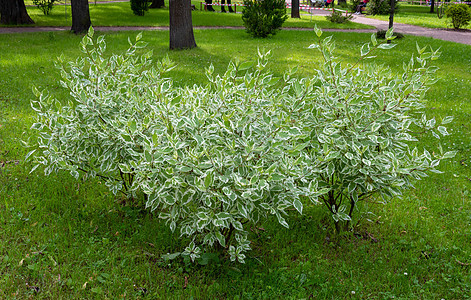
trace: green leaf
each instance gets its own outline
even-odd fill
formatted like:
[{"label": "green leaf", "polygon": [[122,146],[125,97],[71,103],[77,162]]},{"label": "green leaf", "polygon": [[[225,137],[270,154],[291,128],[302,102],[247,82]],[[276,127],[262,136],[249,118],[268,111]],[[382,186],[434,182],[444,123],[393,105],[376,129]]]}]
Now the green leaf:
[{"label": "green leaf", "polygon": [[226,246],[225,237],[218,231],[216,231],[215,234],[216,238],[221,246],[224,247]]},{"label": "green leaf", "polygon": [[397,45],[395,44],[391,44],[383,43],[385,44],[381,44],[377,47],[380,49],[384,49],[386,50],[391,49]]},{"label": "green leaf", "polygon": [[386,41],[387,40],[389,40],[393,38],[394,28],[392,27],[390,28],[389,28],[385,34]]},{"label": "green leaf", "polygon": [[243,231],[243,226],[241,222],[234,220],[232,223],[233,227],[237,230],[239,231]]},{"label": "green leaf", "polygon": [[374,32],[371,36],[371,41],[373,46],[376,46],[377,44],[376,35]]},{"label": "green leaf", "polygon": [[212,172],[208,172],[206,175],[204,182],[205,187],[208,188],[213,184],[214,179],[213,174]]},{"label": "green leaf", "polygon": [[361,47],[360,54],[361,52],[361,56],[366,56],[370,50],[369,44],[365,44]]},{"label": "green leaf", "polygon": [[146,161],[149,163],[151,163],[153,161],[152,154],[149,152],[148,151],[144,151]]},{"label": "green leaf", "polygon": [[417,42],[416,43],[416,48],[419,55],[423,54],[426,49],[426,47],[420,48]]},{"label": "green leaf", "polygon": [[247,70],[251,68],[252,68],[253,64],[253,62],[246,61],[246,62],[241,63],[238,67],[239,70],[242,71]]},{"label": "green leaf", "polygon": [[323,33],[321,29],[316,26],[318,25],[315,25],[314,28],[315,34],[318,35],[316,36],[320,38],[321,37]]},{"label": "green leaf", "polygon": [[241,203],[237,203],[237,208],[240,215],[245,218],[249,219],[248,213],[246,207]]},{"label": "green leaf", "polygon": [[453,121],[454,117],[452,116],[447,116],[442,120],[441,124],[445,124],[450,123]]},{"label": "green leaf", "polygon": [[443,155],[443,159],[452,158],[456,156],[454,155],[456,155],[458,151],[449,151],[447,152]]},{"label": "green leaf", "polygon": [[128,125],[132,134],[133,133],[137,130],[137,125],[135,120],[131,120],[128,124]]},{"label": "green leaf", "polygon": [[442,126],[438,126],[437,130],[444,136],[446,136],[450,134],[448,133],[446,128]]},{"label": "green leaf", "polygon": [[289,226],[285,219],[284,219],[278,211],[275,212],[277,213],[275,213],[277,217],[279,223],[283,226],[289,229]]},{"label": "green leaf", "polygon": [[232,215],[226,212],[221,212],[217,214],[216,213],[216,218],[222,220],[226,220],[232,218]]},{"label": "green leaf", "polygon": [[302,214],[303,206],[303,204],[297,199],[295,199],[293,203],[293,205],[300,214]]},{"label": "green leaf", "polygon": [[139,32],[136,37],[136,42],[142,39],[142,32]]},{"label": "green leaf", "polygon": [[94,30],[93,26],[90,26],[87,34],[89,37],[93,37],[94,35]]},{"label": "green leaf", "polygon": [[35,149],[33,150],[32,150],[26,155],[24,160],[27,161],[30,156],[37,150]]}]

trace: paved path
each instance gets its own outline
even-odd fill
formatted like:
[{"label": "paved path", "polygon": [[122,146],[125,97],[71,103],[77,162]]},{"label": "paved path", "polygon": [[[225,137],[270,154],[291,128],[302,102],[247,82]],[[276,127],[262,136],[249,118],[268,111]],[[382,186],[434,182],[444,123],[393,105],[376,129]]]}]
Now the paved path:
[{"label": "paved path", "polygon": [[[471,45],[471,30],[460,31],[444,29],[434,29],[411,25],[395,23],[395,31],[405,34],[430,37],[438,39]],[[358,23],[374,26],[377,29],[358,29],[354,30],[350,29],[340,30],[342,29],[322,29],[325,31],[341,31],[364,32],[374,32],[379,29],[388,29],[388,22],[365,17],[362,15],[355,15],[352,21]],[[0,34],[5,33],[41,32],[60,31],[65,31],[70,30],[70,27],[0,27]],[[94,30],[101,31],[114,31],[137,30],[141,31],[146,30],[168,30],[168,27],[150,27],[136,26],[108,27],[96,26]],[[195,26],[194,29],[214,29],[218,28],[235,29],[242,29],[242,27],[201,27]],[[313,15],[323,15],[330,14],[330,11],[316,10],[311,10]],[[292,29],[284,28],[284,30],[313,30],[311,29]]]},{"label": "paved path", "polygon": [[[435,28],[435,29],[405,24],[398,23],[394,23],[395,31],[400,33],[412,35],[430,37],[443,40],[448,41],[471,45],[471,30],[464,30],[460,31],[449,29],[443,29]],[[353,22],[376,27],[376,30],[387,30],[389,25],[388,21],[383,21],[366,17],[365,15],[355,15],[351,21]],[[331,13],[330,11],[316,10],[309,11],[314,15],[327,15]]]},{"label": "paved path", "polygon": [[[400,33],[419,36],[431,37],[437,39],[459,43],[471,45],[471,30],[466,30],[460,31],[448,29],[435,29],[405,24],[395,23],[394,25],[395,31]],[[383,21],[370,18],[360,15],[355,15],[352,21],[358,23],[374,26],[379,30],[387,30],[389,25],[387,21]]]}]

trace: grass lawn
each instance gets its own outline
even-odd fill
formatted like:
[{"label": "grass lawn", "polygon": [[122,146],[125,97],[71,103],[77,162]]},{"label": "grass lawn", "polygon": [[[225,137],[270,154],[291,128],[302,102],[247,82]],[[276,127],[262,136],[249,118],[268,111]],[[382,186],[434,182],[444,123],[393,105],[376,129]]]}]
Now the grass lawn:
[{"label": "grass lawn", "polygon": [[[437,8],[435,6],[435,13],[430,13],[430,6],[423,6],[400,3],[400,8],[398,13],[394,17],[394,22],[419,26],[431,28],[452,28],[451,24],[447,23],[447,21],[451,22],[451,18],[447,20],[446,16],[441,19],[438,18],[436,12]],[[389,14],[384,16],[369,16],[369,17],[385,21],[389,21]]]},{"label": "grass lawn", "polygon": [[[120,3],[98,4],[97,5],[90,3],[90,15],[93,26],[169,26],[169,20],[168,3],[166,8],[158,9],[151,9],[143,16],[135,16],[132,12],[129,1]],[[220,8],[215,6],[216,12],[207,12],[200,9],[200,1],[193,1],[197,9],[192,14],[192,21],[194,26],[243,26],[241,14],[219,13]],[[46,16],[37,7],[28,7],[27,9],[30,16],[36,23],[30,26],[71,26],[71,13],[70,6],[55,6],[52,12]],[[337,24],[326,20],[324,16],[313,16],[303,13],[300,19],[289,19],[284,23],[283,27],[306,28],[313,28],[315,22],[319,28],[347,28],[351,29],[370,28],[374,28],[370,26],[349,22],[345,24]]]},{"label": "grass lawn", "polygon": [[[74,60],[79,54],[79,37],[65,32],[3,35],[0,41],[0,275],[0,299],[24,299],[29,297],[51,299],[71,298],[208,299],[298,299],[302,298],[327,299],[465,299],[471,297],[471,172],[470,166],[471,96],[471,46],[420,37],[409,37],[397,41],[398,46],[391,50],[377,52],[378,61],[399,72],[418,44],[441,48],[442,56],[437,62],[439,82],[428,92],[428,114],[438,118],[451,114],[456,118],[449,128],[452,135],[440,141],[445,149],[459,150],[458,156],[440,166],[444,174],[435,174],[420,182],[402,199],[394,199],[388,205],[370,204],[372,215],[355,229],[357,234],[334,237],[332,221],[323,207],[307,206],[303,215],[294,214],[287,219],[292,229],[282,228],[273,217],[250,231],[253,251],[249,252],[245,265],[222,260],[206,266],[186,265],[180,261],[166,263],[159,258],[162,254],[179,251],[187,241],[182,241],[151,213],[138,206],[120,204],[100,181],[77,181],[63,172],[45,177],[40,170],[30,174],[31,165],[22,161],[28,151],[20,141],[28,139],[34,115],[29,103],[33,97],[31,86],[48,89],[54,96],[64,100],[68,94],[58,83],[60,75],[53,65],[54,58],[63,53],[66,60]],[[274,37],[262,40],[249,37],[243,30],[195,30],[198,49],[168,52],[168,32],[143,32],[143,38],[154,51],[155,60],[167,55],[177,63],[177,68],[170,74],[178,85],[206,82],[202,70],[212,62],[216,72],[222,72],[231,59],[251,60],[255,58],[257,49],[272,50],[273,57],[268,67],[279,75],[292,66],[300,66],[300,75],[307,76],[313,73],[321,60],[318,53],[307,48],[314,40],[314,33],[305,31],[282,31]],[[330,33],[337,43],[337,54],[344,62],[353,62],[362,44],[370,39],[368,34],[352,33]],[[134,37],[136,32],[107,33],[108,50],[115,52],[126,49],[128,35]],[[424,135],[420,144],[431,150],[436,149],[437,141]]]}]

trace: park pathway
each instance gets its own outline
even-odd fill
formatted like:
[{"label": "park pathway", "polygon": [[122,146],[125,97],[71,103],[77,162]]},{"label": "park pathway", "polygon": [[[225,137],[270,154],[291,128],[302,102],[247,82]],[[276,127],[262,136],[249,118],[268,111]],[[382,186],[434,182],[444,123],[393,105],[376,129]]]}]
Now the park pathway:
[{"label": "park pathway", "polygon": [[[398,23],[394,23],[395,32],[398,32],[404,34],[420,36],[431,37],[437,39],[470,45],[471,45],[471,30],[457,30],[437,28],[428,28],[412,25]],[[353,15],[352,22],[373,26],[378,30],[387,30],[389,25],[388,21],[385,21],[369,18],[364,15]],[[331,13],[330,11],[316,10],[305,10],[309,12],[314,15],[327,15]]]},{"label": "park pathway", "polygon": [[[395,31],[404,34],[429,37],[464,44],[471,45],[471,30],[435,29],[399,23],[394,24]],[[388,22],[365,17],[364,15],[355,15],[352,22],[373,26],[377,29],[375,30],[363,30],[347,29],[343,30],[339,29],[322,29],[326,31],[340,31],[363,32],[374,32],[377,30],[383,30],[388,28]],[[40,27],[33,26],[29,27],[0,27],[0,34],[13,33],[38,32],[44,32],[65,31],[70,30],[70,27]],[[154,27],[134,26],[110,27],[96,26],[94,30],[101,31],[114,31],[137,30],[141,31],[146,30],[168,30],[168,27]],[[241,29],[244,27],[199,27],[195,26],[194,29],[215,29],[219,28],[234,29]],[[314,15],[326,15],[332,13],[328,11],[316,10],[309,10]],[[285,28],[283,30],[305,30],[307,29]]]},{"label": "park pathway", "polygon": [[[395,31],[401,33],[411,35],[430,37],[437,39],[459,43],[471,45],[471,30],[464,30],[440,29],[436,29],[428,28],[412,25],[397,23],[394,24]],[[358,23],[374,26],[379,30],[387,30],[389,25],[387,21],[383,21],[369,18],[361,15],[356,15],[352,21]]]}]

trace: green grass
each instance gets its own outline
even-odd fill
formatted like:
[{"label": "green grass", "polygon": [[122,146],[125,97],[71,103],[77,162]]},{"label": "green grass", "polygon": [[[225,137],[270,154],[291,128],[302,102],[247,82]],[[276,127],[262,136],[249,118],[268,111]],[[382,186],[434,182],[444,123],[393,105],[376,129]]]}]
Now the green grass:
[{"label": "green grass", "polygon": [[[221,299],[296,299],[312,297],[316,299],[465,299],[471,297],[471,266],[459,264],[471,263],[471,202],[470,137],[471,99],[470,46],[419,37],[410,37],[397,41],[398,45],[394,50],[377,52],[378,60],[398,72],[418,44],[441,48],[443,55],[437,63],[439,81],[427,94],[429,115],[439,117],[454,115],[456,120],[451,124],[451,136],[440,141],[445,148],[459,150],[457,157],[444,163],[441,167],[445,174],[431,176],[420,182],[402,200],[396,199],[386,206],[371,204],[370,211],[374,213],[356,229],[357,235],[333,236],[332,222],[321,207],[307,207],[304,216],[294,214],[289,218],[290,230],[280,227],[275,219],[269,219],[259,227],[249,230],[253,248],[245,265],[223,261],[203,267],[185,264],[179,261],[164,264],[159,255],[179,251],[184,243],[151,213],[138,206],[122,204],[110,194],[100,181],[76,181],[64,172],[46,177],[39,171],[29,174],[30,164],[22,161],[28,150],[22,146],[21,140],[27,140],[34,115],[28,103],[33,98],[31,87],[35,85],[62,99],[68,95],[59,85],[59,73],[53,66],[54,57],[62,53],[67,61],[74,59],[80,54],[78,44],[81,38],[67,33],[36,33],[30,34],[2,35],[0,42],[0,275],[0,299],[44,298],[49,299],[72,298],[125,298],[158,299],[174,298]],[[313,74],[321,59],[315,51],[306,48],[315,40],[313,32],[297,31],[282,31],[274,37],[262,40],[250,38],[243,30],[195,30],[198,49],[168,52],[168,32],[143,32],[143,38],[154,51],[155,60],[167,55],[179,65],[171,74],[178,85],[206,83],[202,70],[210,63],[214,63],[216,72],[222,72],[230,59],[253,60],[258,49],[272,50],[271,70],[279,75],[290,67],[299,66],[301,75]],[[369,34],[343,33],[329,34],[334,36],[339,57],[345,62],[354,62],[359,46],[369,39]],[[108,50],[115,52],[125,49],[128,36],[135,36],[135,32],[107,33]],[[424,136],[420,144],[436,150],[437,141]]]},{"label": "green grass", "polygon": [[[394,23],[400,23],[414,25],[431,28],[452,28],[452,26],[446,22],[451,20],[444,17],[441,19],[438,18],[436,13],[437,7],[435,7],[435,13],[430,13],[430,6],[423,6],[400,3],[400,11],[396,13],[394,17]],[[371,16],[369,17],[385,21],[389,21],[389,15],[384,16]]]},{"label": "green grass", "polygon": [[[98,5],[90,4],[90,15],[93,26],[169,26],[169,15],[168,6],[161,9],[151,9],[143,16],[137,16],[133,15],[129,2],[123,2],[121,3],[97,4]],[[242,18],[240,13],[235,14],[214,12],[207,12],[200,9],[200,1],[193,1],[197,9],[192,14],[192,22],[194,26],[243,26]],[[71,15],[70,6],[55,6],[52,12],[46,16],[36,7],[28,7],[27,9],[30,16],[36,23],[30,26],[71,26]],[[350,22],[345,24],[338,24],[329,22],[322,16],[312,16],[303,13],[300,19],[289,19],[284,23],[283,27],[306,28],[313,28],[315,21],[320,28],[348,28],[352,29],[367,28],[373,28],[373,27]],[[219,7],[214,8],[219,11]]]}]

